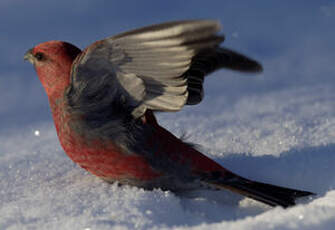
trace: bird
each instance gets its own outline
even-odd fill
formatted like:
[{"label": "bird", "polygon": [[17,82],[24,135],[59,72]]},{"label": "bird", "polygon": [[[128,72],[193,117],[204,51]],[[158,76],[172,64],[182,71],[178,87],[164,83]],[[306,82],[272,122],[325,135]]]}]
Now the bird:
[{"label": "bird", "polygon": [[59,142],[70,159],[89,172],[107,182],[135,186],[149,190],[157,188],[174,192],[195,190],[202,188],[220,190],[226,189],[272,206],[289,207],[295,205],[298,198],[313,195],[311,192],[287,188],[251,180],[233,173],[202,153],[193,146],[177,137],[160,125],[155,116],[155,112],[172,112],[181,110],[184,106],[200,104],[204,96],[203,81],[211,73],[222,68],[248,73],[262,72],[262,64],[240,53],[221,46],[225,38],[220,32],[221,24],[217,20],[199,19],[165,22],[121,33],[95,42],[83,50],[67,42],[55,40],[40,43],[25,53],[24,59],[32,63],[48,97],[49,103]]}]

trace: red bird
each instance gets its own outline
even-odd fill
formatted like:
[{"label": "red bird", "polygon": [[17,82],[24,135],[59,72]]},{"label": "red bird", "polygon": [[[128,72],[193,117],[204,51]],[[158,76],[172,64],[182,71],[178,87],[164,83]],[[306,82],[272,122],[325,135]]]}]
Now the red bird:
[{"label": "red bird", "polygon": [[218,69],[225,68],[245,72],[258,72],[263,69],[256,61],[233,51],[219,46],[225,37],[216,33],[220,30],[220,23],[210,20],[192,20],[188,21],[171,22],[146,27],[117,35],[95,42],[83,51],[69,43],[60,41],[49,41],[36,46],[25,53],[25,58],[33,64],[48,97],[59,140],[64,150],[71,159],[85,169],[106,181],[137,186],[147,189],[160,188],[175,191],[194,189],[205,187],[219,189],[228,189],[273,206],[278,205],[287,207],[295,204],[296,198],[310,195],[313,193],[290,189],[253,181],[243,178],[224,168],[175,136],[160,126],[155,119],[153,111],[178,111],[185,105],[192,105],[200,103],[203,97],[203,81],[205,76]]}]

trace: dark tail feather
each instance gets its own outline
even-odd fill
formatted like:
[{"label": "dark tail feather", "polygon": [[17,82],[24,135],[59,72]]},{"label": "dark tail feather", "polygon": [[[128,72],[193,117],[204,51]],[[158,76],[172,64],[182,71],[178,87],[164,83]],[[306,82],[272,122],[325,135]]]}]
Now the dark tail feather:
[{"label": "dark tail feather", "polygon": [[284,208],[295,205],[295,200],[298,198],[312,195],[316,194],[306,191],[301,191],[293,189],[277,186],[269,184],[252,181],[238,176],[234,176],[227,181],[218,183],[209,182],[219,188],[224,188],[240,194],[251,198],[267,204],[271,206],[276,206],[278,205],[284,207]]}]

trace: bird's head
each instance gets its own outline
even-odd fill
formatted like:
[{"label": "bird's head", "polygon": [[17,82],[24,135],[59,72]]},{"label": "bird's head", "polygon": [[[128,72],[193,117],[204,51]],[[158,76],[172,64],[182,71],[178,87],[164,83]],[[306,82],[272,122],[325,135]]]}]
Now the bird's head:
[{"label": "bird's head", "polygon": [[82,50],[69,43],[60,41],[49,41],[40,44],[29,50],[25,53],[24,58],[33,64],[39,78],[49,97],[53,96],[54,97],[63,95],[64,90],[68,86],[70,81],[70,77],[71,67],[74,60]]}]

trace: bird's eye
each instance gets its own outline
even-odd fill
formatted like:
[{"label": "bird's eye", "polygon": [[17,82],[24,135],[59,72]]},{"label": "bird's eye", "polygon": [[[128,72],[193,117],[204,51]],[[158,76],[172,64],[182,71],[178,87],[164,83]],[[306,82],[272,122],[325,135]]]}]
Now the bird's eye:
[{"label": "bird's eye", "polygon": [[42,61],[45,57],[43,53],[39,52],[38,52],[34,55],[35,57],[38,61]]}]

